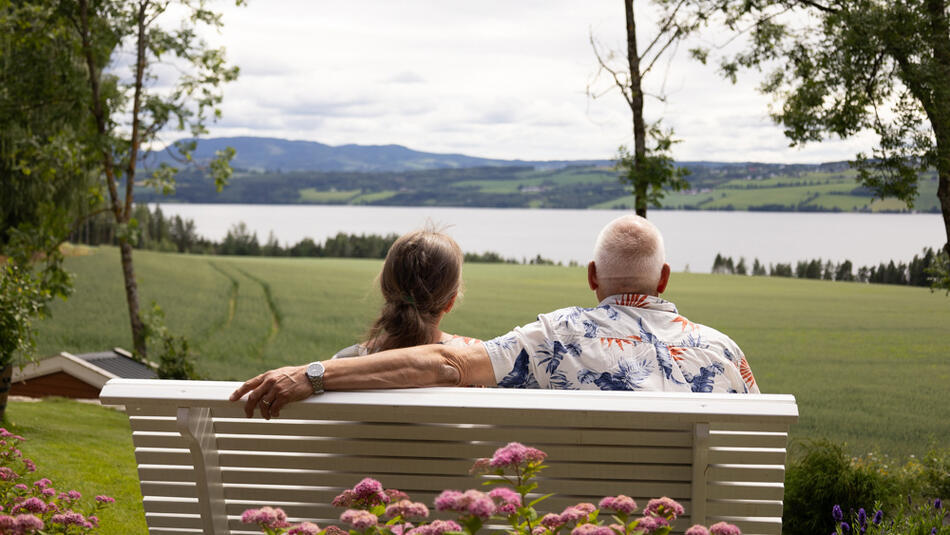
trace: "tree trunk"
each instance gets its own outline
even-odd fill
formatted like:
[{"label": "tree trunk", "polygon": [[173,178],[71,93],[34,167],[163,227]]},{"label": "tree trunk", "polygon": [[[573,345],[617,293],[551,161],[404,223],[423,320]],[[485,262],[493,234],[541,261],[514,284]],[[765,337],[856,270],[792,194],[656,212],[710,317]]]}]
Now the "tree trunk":
[{"label": "tree trunk", "polygon": [[634,190],[636,214],[646,218],[647,212],[646,184],[642,181],[646,156],[645,125],[643,115],[643,95],[641,87],[640,58],[638,52],[636,34],[636,24],[634,16],[633,0],[625,0],[625,6],[627,41],[627,50],[628,66],[630,74],[630,94],[629,103],[633,117],[634,149]]},{"label": "tree trunk", "polygon": [[139,313],[139,303],[137,286],[132,259],[132,247],[125,238],[120,238],[121,262],[130,321],[133,339],[134,353],[140,358],[145,359],[147,355],[145,327]]}]

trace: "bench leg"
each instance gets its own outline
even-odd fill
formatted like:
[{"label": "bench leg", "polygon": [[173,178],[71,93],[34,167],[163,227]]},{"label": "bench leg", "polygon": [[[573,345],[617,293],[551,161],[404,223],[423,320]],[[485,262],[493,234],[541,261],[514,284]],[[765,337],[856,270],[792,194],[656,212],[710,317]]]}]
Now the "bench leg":
[{"label": "bench leg", "polygon": [[195,472],[195,478],[203,533],[213,535],[230,534],[229,530],[217,450],[210,408],[180,407],[177,414],[177,427],[182,436],[188,441]]}]

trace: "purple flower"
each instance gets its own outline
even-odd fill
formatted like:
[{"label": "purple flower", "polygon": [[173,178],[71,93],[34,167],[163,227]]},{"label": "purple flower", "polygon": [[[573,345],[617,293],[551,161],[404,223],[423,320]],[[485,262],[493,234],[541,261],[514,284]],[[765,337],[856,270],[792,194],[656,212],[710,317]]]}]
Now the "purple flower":
[{"label": "purple flower", "polygon": [[491,458],[481,458],[476,460],[476,461],[470,469],[469,472],[471,474],[483,474],[491,472]]},{"label": "purple flower", "polygon": [[647,535],[655,533],[658,530],[664,527],[668,527],[669,523],[664,517],[658,516],[643,516],[637,523],[637,529],[642,531],[643,534]]},{"label": "purple flower", "polygon": [[866,512],[864,508],[860,508],[857,515],[859,524],[862,526],[862,530],[866,529],[867,523],[867,517]]},{"label": "purple flower", "polygon": [[347,531],[334,525],[329,525],[325,531],[325,535],[350,535]]},{"label": "purple flower", "polygon": [[39,489],[43,489],[48,487],[52,484],[51,481],[47,478],[42,478],[34,483],[34,486],[38,487]]},{"label": "purple flower", "polygon": [[293,526],[288,530],[287,535],[316,535],[321,531],[318,525],[311,522],[304,522],[300,524]]},{"label": "purple flower", "polygon": [[709,532],[713,535],[741,535],[741,530],[735,525],[724,522],[719,522],[709,527]]},{"label": "purple flower", "polygon": [[548,532],[548,529],[543,526],[537,526],[532,529],[531,535],[543,535]]},{"label": "purple flower", "polygon": [[836,522],[841,522],[843,519],[843,512],[840,506],[841,505],[835,505],[832,512],[833,518]]},{"label": "purple flower", "polygon": [[16,522],[14,518],[10,516],[6,515],[0,515],[0,533],[6,533],[15,531]]},{"label": "purple flower", "polygon": [[408,535],[441,535],[445,532],[450,531],[462,531],[462,527],[457,523],[453,521],[435,520],[432,523],[414,528],[405,533]]},{"label": "purple flower", "polygon": [[463,493],[455,490],[445,490],[436,498],[434,503],[437,510],[442,511],[453,511],[461,513],[466,513],[483,519],[491,516],[495,511],[495,504],[490,496],[482,492],[475,490],[468,490]]},{"label": "purple flower", "polygon": [[358,530],[365,530],[378,524],[378,517],[370,512],[368,511],[354,509],[350,509],[341,514],[340,519],[341,521],[351,525],[354,528]]},{"label": "purple flower", "polygon": [[851,529],[849,524],[846,522],[842,522],[841,521],[840,526],[843,532],[848,533],[849,533]]},{"label": "purple flower", "polygon": [[442,511],[448,510],[457,511],[458,509],[457,504],[463,495],[460,491],[452,490],[446,490],[434,499],[434,504],[437,510]]},{"label": "purple flower", "polygon": [[24,464],[28,472],[35,472],[37,468],[36,467],[35,462],[30,459],[26,458],[24,459],[23,460]]},{"label": "purple flower", "polygon": [[542,462],[547,455],[542,451],[534,448],[528,447],[516,442],[512,442],[505,446],[496,450],[489,462],[489,467],[496,468],[513,467],[519,465],[524,462]]},{"label": "purple flower", "polygon": [[930,535],[937,535],[937,528],[935,527],[933,527],[931,531]]},{"label": "purple flower", "polygon": [[689,528],[685,533],[685,535],[710,535],[709,531],[702,525],[696,524]]},{"label": "purple flower", "polygon": [[101,503],[114,503],[115,499],[111,497],[104,495],[98,495],[95,497],[95,501]]},{"label": "purple flower", "polygon": [[590,504],[579,504],[577,505],[568,507],[561,513],[560,518],[561,523],[564,524],[571,522],[575,522],[583,519],[587,519],[592,510],[582,506]]},{"label": "purple flower", "polygon": [[942,506],[942,502],[940,498],[936,498],[934,501],[933,505],[935,509],[939,510]]},{"label": "purple flower", "polygon": [[635,501],[630,497],[623,495],[618,495],[614,497],[607,496],[600,501],[599,506],[602,509],[608,509],[629,515],[635,511],[638,507]]},{"label": "purple flower", "polygon": [[17,479],[20,476],[11,469],[7,467],[3,466],[4,467],[0,467],[0,480],[9,481]]},{"label": "purple flower", "polygon": [[654,516],[663,517],[669,520],[674,520],[685,512],[681,504],[667,497],[658,498],[650,500],[643,512],[644,516]]},{"label": "purple flower", "polygon": [[875,526],[876,525],[880,525],[883,520],[883,511],[879,509],[880,510],[877,510],[872,520]]}]

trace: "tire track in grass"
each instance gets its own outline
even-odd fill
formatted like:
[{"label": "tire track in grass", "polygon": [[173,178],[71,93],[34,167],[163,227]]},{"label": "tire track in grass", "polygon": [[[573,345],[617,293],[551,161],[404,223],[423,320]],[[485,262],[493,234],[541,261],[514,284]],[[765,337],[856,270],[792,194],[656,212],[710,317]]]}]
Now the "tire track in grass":
[{"label": "tire track in grass", "polygon": [[278,307],[271,291],[270,284],[264,280],[257,277],[237,267],[234,268],[239,272],[259,285],[260,285],[264,293],[265,298],[271,317],[271,327],[269,335],[260,349],[260,355],[263,359],[264,347],[273,341],[280,332],[282,319],[282,314]]},{"label": "tire track in grass", "polygon": [[211,267],[228,279],[231,283],[228,305],[228,313],[226,323],[218,330],[229,328],[235,316],[237,309],[240,283],[237,279],[233,277],[225,271],[215,262],[208,262]]}]

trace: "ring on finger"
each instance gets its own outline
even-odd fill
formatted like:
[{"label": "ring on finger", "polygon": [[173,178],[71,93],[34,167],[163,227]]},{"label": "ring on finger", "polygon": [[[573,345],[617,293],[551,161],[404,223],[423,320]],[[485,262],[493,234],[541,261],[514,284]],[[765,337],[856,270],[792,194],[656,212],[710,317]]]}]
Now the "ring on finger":
[{"label": "ring on finger", "polygon": [[261,400],[261,404],[268,407],[271,405],[271,401]]}]

